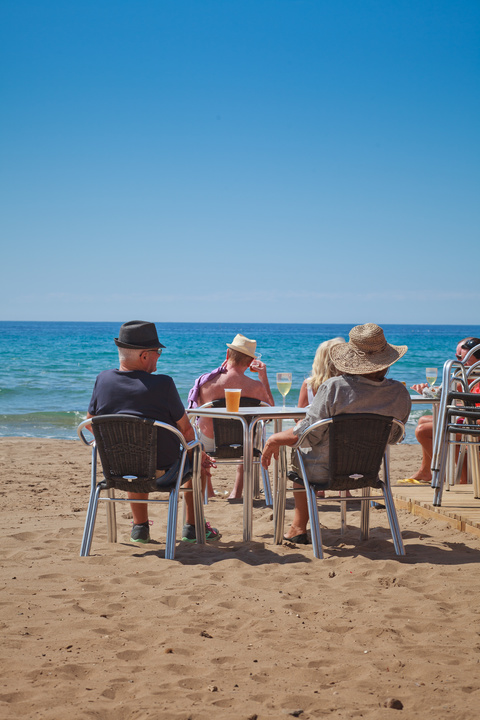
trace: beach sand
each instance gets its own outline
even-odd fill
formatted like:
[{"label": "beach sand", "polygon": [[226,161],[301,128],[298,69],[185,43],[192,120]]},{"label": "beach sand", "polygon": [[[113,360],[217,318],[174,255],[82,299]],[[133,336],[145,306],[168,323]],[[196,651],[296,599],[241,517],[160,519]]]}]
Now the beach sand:
[{"label": "beach sand", "polygon": [[[255,501],[253,543],[242,542],[242,505],[215,498],[206,509],[206,517],[223,532],[220,542],[203,547],[178,543],[175,562],[164,560],[166,506],[152,508],[152,544],[138,547],[129,543],[130,521],[119,507],[119,544],[106,543],[105,508],[100,509],[90,558],[78,557],[89,490],[89,449],[74,441],[1,438],[0,455],[3,469],[1,614],[2,642],[0,718],[71,718],[195,720],[309,718],[375,718],[470,719],[477,716],[480,699],[480,637],[479,578],[480,540],[434,520],[428,520],[398,511],[408,556],[398,559],[394,552],[384,510],[371,510],[371,539],[360,542],[359,514],[353,502],[347,535],[340,539],[338,506],[326,503],[323,516],[325,560],[313,560],[312,546],[274,546],[272,539],[272,510]],[[419,446],[412,445],[392,449],[392,481],[408,475],[419,463]],[[216,471],[214,483],[219,490],[232,488],[234,467],[224,466]],[[392,698],[404,705],[401,711],[384,706]]]}]

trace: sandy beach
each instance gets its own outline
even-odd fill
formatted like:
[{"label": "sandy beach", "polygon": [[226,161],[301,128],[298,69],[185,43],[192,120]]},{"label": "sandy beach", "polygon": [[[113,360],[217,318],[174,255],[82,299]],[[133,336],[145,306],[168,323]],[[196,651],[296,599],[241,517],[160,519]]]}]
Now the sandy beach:
[{"label": "sandy beach", "polygon": [[[272,510],[255,500],[253,542],[242,542],[242,505],[215,498],[209,505],[205,515],[223,534],[220,542],[203,547],[178,543],[175,562],[164,560],[165,508],[152,508],[152,544],[138,547],[128,542],[131,521],[119,510],[119,544],[107,544],[104,508],[100,509],[90,558],[78,557],[89,487],[89,450],[76,441],[2,438],[0,452],[3,467],[1,617],[3,639],[0,702],[0,718],[96,718],[122,720],[153,718],[176,720],[312,718],[379,718],[468,719],[477,717],[480,694],[480,611],[478,607],[480,540],[433,519],[428,520],[398,511],[407,557],[395,556],[384,510],[372,511],[370,541],[360,542],[358,513],[353,502],[347,535],[340,539],[338,507],[326,503],[323,518],[326,560],[314,561],[311,546],[274,546],[272,538]],[[392,449],[392,481],[404,477],[418,464],[419,446],[403,446]],[[216,471],[214,483],[218,490],[231,489],[234,468],[225,465]],[[393,698],[402,709],[384,707]]]}]

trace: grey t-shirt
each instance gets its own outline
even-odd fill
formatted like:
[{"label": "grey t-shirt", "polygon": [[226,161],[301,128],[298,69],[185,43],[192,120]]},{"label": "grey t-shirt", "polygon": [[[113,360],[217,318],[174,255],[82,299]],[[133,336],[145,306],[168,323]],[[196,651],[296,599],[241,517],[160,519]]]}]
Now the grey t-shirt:
[{"label": "grey t-shirt", "polygon": [[[308,426],[319,420],[346,413],[373,413],[393,417],[404,423],[407,421],[411,407],[411,399],[405,386],[400,382],[387,378],[379,382],[357,375],[344,375],[329,379],[320,386],[304,419],[297,423],[293,430],[296,435],[300,436]],[[329,480],[329,464],[328,425],[310,434],[302,451],[305,455],[304,460],[307,472],[312,480]],[[400,437],[400,428],[393,428],[389,443],[395,443]]]}]

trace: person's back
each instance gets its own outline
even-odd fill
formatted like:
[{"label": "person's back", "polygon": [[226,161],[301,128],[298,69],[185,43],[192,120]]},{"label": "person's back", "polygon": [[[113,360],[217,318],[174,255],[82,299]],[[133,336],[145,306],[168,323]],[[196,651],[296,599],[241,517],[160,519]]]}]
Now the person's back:
[{"label": "person's back", "polygon": [[[371,413],[395,417],[403,423],[407,421],[411,407],[410,396],[403,384],[395,380],[383,377],[386,371],[382,370],[376,373],[351,375],[346,373],[328,380],[320,387],[304,419],[297,424],[295,431],[298,436],[310,425],[320,419],[342,414]],[[322,441],[327,431],[324,427],[309,435],[309,443],[316,443],[307,454],[306,466],[310,466],[311,474],[318,480],[329,480],[329,450],[328,443]],[[390,441],[396,441],[400,432],[397,427]]]},{"label": "person's back", "polygon": [[[198,385],[195,400],[196,406],[224,398],[225,389],[237,388],[241,390],[242,396],[265,402],[270,405],[275,405],[269,384],[266,365],[255,357],[256,342],[238,333],[231,344],[227,344],[227,358],[217,372],[212,373],[213,377]],[[198,418],[197,428],[199,437],[207,452],[214,450],[214,441],[213,422],[210,418]],[[243,466],[238,466],[235,485],[229,497],[231,499],[237,499],[241,497],[243,488]],[[258,374],[258,380],[252,378],[245,375],[247,369]]]},{"label": "person's back", "polygon": [[[164,345],[160,343],[155,325],[145,321],[130,321],[123,324],[115,341],[119,354],[119,369],[104,370],[97,376],[86,417],[111,414],[127,414],[151,418],[165,423],[179,430],[187,442],[195,439],[194,431],[187,416],[173,379],[165,375],[156,375],[157,363]],[[161,477],[175,462],[179,456],[180,442],[175,436],[162,428],[158,428],[157,477]],[[131,537],[132,542],[148,543],[150,539],[147,503],[133,502],[131,506],[133,522]],[[195,538],[193,493],[186,493],[186,522],[183,529],[183,539],[192,542]],[[202,483],[208,477],[211,460],[202,454]],[[131,500],[148,500],[148,493],[127,493]],[[218,531],[207,524],[207,539],[218,539]],[[191,480],[181,484],[186,488],[191,486]]]},{"label": "person's back", "polygon": [[[272,435],[265,445],[262,455],[262,465],[267,468],[272,457],[278,457],[279,447],[283,445],[292,447],[297,444],[298,439],[309,426],[317,421],[345,413],[367,412],[394,417],[404,423],[408,420],[411,404],[410,396],[403,383],[385,378],[388,368],[407,352],[407,346],[398,346],[387,343],[382,328],[371,323],[352,328],[349,334],[349,342],[336,344],[329,351],[333,363],[341,375],[329,379],[320,386],[304,420],[299,421],[295,427]],[[308,435],[308,448],[302,449],[306,454],[305,463],[310,479],[323,481],[329,479],[329,450],[325,428],[320,428]],[[306,531],[308,516],[306,492],[296,492],[295,497],[295,511],[292,525],[283,539],[302,544],[309,542]],[[300,491],[303,483],[294,481],[294,487]],[[389,442],[395,442],[398,436],[392,432]]]},{"label": "person's back", "polygon": [[240,388],[242,392],[242,396],[257,399],[265,402],[269,404],[273,404],[273,399],[262,382],[249,377],[244,374],[248,368],[253,372],[259,372],[265,368],[264,364],[235,352],[228,351],[227,356],[227,360],[225,364],[226,372],[218,375],[214,378],[206,382],[201,388],[199,394],[199,405],[204,403],[223,398],[225,389],[236,388]]}]

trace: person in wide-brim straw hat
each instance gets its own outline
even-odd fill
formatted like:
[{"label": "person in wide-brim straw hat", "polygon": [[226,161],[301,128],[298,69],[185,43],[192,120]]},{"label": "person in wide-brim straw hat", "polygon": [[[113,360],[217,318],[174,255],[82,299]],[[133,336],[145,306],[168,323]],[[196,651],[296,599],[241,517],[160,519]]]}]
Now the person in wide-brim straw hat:
[{"label": "person in wide-brim straw hat", "polygon": [[387,342],[382,328],[372,323],[368,323],[364,325],[355,326],[349,333],[349,342],[344,344],[338,344],[330,348],[330,356],[336,368],[342,372],[350,374],[359,374],[372,373],[389,367],[399,360],[407,352],[408,347],[404,345],[400,346],[393,345]]},{"label": "person in wide-brim straw hat", "polygon": [[[372,323],[353,327],[349,334],[349,342],[336,344],[330,348],[330,357],[341,374],[322,383],[307,410],[306,417],[292,428],[269,436],[262,453],[262,466],[268,467],[272,457],[278,458],[279,447],[283,445],[293,447],[306,429],[318,421],[343,414],[370,413],[396,418],[403,423],[407,421],[411,407],[411,399],[406,387],[401,383],[386,377],[388,369],[408,351],[406,346],[397,346],[387,342],[381,327]],[[310,479],[327,489],[330,477],[329,458],[328,428],[324,425],[312,431],[308,437],[308,446],[301,450],[304,454],[304,463]],[[309,543],[307,532],[308,513],[306,492],[296,492],[294,496],[295,510],[293,521],[284,539],[299,544]],[[294,489],[304,489],[298,468],[293,467]],[[392,430],[389,442],[397,442],[402,435],[398,426]]]}]

